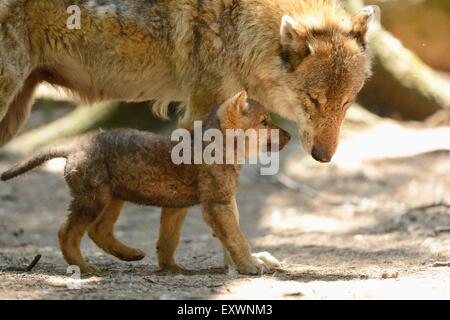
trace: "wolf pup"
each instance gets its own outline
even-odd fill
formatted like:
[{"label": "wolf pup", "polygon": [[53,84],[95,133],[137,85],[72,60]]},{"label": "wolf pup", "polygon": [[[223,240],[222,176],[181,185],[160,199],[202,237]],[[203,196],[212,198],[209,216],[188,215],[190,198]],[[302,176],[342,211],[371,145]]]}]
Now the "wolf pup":
[{"label": "wolf pup", "polygon": [[[184,164],[176,165],[171,160],[171,153],[175,144],[169,137],[133,130],[117,130],[86,135],[66,146],[58,147],[39,153],[24,163],[13,168],[1,175],[1,180],[6,181],[16,177],[32,169],[53,158],[62,157],[67,159],[64,175],[72,196],[69,215],[66,222],[60,227],[59,236],[60,247],[68,264],[79,266],[82,271],[88,273],[97,273],[96,268],[86,263],[81,254],[80,242],[86,231],[92,240],[106,252],[126,261],[141,260],[145,256],[141,250],[130,248],[116,239],[113,233],[113,229],[125,201],[132,202],[137,204],[164,207],[162,211],[160,236],[157,244],[159,264],[162,269],[175,270],[180,269],[173,258],[179,240],[181,223],[173,223],[173,219],[183,219],[178,214],[173,215],[170,208],[184,208],[199,204],[203,206],[203,216],[229,254],[234,265],[241,273],[254,274],[273,269],[279,266],[278,262],[266,257],[252,255],[249,244],[239,228],[237,208],[232,200],[235,196],[239,169],[239,164]],[[259,146],[260,140],[260,129],[279,129],[278,147],[281,151],[290,139],[290,135],[272,123],[268,112],[259,103],[247,99],[246,92],[241,92],[218,107],[205,123],[205,129],[218,129],[225,135],[227,129],[255,129]],[[268,133],[267,145],[269,152],[274,140]],[[250,156],[250,149],[245,147],[245,156]],[[222,153],[225,155],[226,142]]]}]

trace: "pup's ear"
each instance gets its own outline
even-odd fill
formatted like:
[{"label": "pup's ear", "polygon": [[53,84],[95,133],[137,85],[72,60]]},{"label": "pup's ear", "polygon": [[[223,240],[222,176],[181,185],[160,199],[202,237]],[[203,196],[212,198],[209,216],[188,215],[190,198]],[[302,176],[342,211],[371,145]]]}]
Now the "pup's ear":
[{"label": "pup's ear", "polygon": [[231,128],[236,124],[243,115],[247,112],[248,108],[248,96],[246,91],[242,91],[237,94],[223,103],[219,108],[217,114],[221,122],[223,127]]},{"label": "pup's ear", "polygon": [[352,17],[352,33],[360,45],[361,44],[365,49],[366,45],[365,36],[366,36],[371,18],[375,15],[375,10],[373,6],[369,6],[362,9],[361,12]]},{"label": "pup's ear", "polygon": [[222,111],[226,111],[227,113],[231,113],[237,116],[245,114],[248,108],[248,101],[247,103],[248,96],[246,91],[241,91],[231,98],[224,102],[220,109],[222,109]]},{"label": "pup's ear", "polygon": [[[280,42],[282,49],[282,56],[285,61],[298,64],[304,58],[310,54],[311,52],[310,48],[307,42],[307,31],[306,27],[301,24],[297,23],[293,18],[288,15],[284,15],[281,22],[280,37]],[[292,67],[296,67],[295,65]]]},{"label": "pup's ear", "polygon": [[246,113],[248,109],[248,95],[246,91],[241,91],[232,98],[231,99],[230,104],[235,111],[242,115]]}]

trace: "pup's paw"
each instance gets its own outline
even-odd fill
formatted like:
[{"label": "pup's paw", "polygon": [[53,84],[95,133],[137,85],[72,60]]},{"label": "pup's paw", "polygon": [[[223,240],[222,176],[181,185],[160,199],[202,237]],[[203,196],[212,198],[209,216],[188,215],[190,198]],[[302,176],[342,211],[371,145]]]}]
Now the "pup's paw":
[{"label": "pup's paw", "polygon": [[265,265],[269,267],[270,270],[277,269],[281,268],[281,264],[280,261],[273,256],[268,252],[262,252],[258,253],[253,253],[252,256],[261,260],[265,263]]},{"label": "pup's paw", "polygon": [[187,270],[177,264],[172,264],[168,265],[160,266],[160,273],[178,274],[182,274],[186,272]]},{"label": "pup's paw", "polygon": [[101,270],[96,267],[92,265],[84,265],[86,266],[82,266],[80,269],[83,274],[94,276],[100,276],[101,274]]},{"label": "pup's paw", "polygon": [[280,262],[275,258],[266,252],[261,253],[252,254],[250,261],[244,264],[237,266],[237,268],[240,273],[254,275],[262,275],[266,273],[272,273],[281,266]]},{"label": "pup's paw", "polygon": [[114,255],[123,261],[128,261],[130,262],[135,261],[139,261],[145,258],[146,254],[145,252],[139,249],[131,248],[127,248],[129,249],[125,252],[115,252],[115,254]]}]

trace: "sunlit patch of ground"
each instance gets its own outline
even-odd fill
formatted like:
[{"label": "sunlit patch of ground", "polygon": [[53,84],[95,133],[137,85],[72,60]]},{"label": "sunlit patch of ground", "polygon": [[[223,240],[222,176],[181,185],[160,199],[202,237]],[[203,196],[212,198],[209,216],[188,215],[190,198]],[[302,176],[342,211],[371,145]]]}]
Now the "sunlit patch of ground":
[{"label": "sunlit patch of ground", "polygon": [[264,278],[252,280],[242,280],[230,284],[227,292],[217,294],[212,297],[216,299],[330,299],[337,300],[358,299],[436,299],[446,300],[450,299],[450,270],[440,270],[438,271],[420,272],[413,276],[407,276],[400,279],[382,279],[382,273],[379,279],[340,280],[334,281],[312,281],[307,283],[299,281],[288,281],[282,282],[272,278]]},{"label": "sunlit patch of ground", "polygon": [[406,128],[394,123],[385,123],[361,132],[355,133],[342,142],[334,158],[334,164],[340,168],[348,169],[353,168],[361,168],[363,161],[405,157],[409,157],[436,150],[450,150],[450,127],[420,129],[418,128]]}]

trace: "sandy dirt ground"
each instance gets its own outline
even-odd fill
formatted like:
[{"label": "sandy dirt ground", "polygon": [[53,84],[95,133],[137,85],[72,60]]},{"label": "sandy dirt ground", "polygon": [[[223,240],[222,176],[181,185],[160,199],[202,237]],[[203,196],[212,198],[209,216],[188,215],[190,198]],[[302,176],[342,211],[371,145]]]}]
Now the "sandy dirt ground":
[{"label": "sandy dirt ground", "polygon": [[[100,277],[84,277],[78,282],[67,275],[67,267],[58,248],[57,230],[67,214],[69,195],[61,174],[61,161],[55,161],[27,176],[7,184],[0,184],[0,299],[362,299],[397,298],[450,299],[450,209],[446,203],[450,204],[450,128],[427,128],[416,125],[401,126],[390,121],[378,121],[369,127],[352,126],[345,130],[341,147],[332,165],[318,165],[303,153],[296,140],[282,154],[280,174],[271,178],[258,176],[258,167],[249,166],[243,170],[238,197],[242,227],[255,252],[267,250],[283,262],[282,270],[270,275],[247,276],[223,269],[221,247],[202,220],[199,208],[193,208],[187,216],[177,257],[178,262],[193,272],[182,275],[169,275],[158,272],[155,253],[155,247],[159,226],[159,209],[127,205],[116,228],[117,236],[126,242],[147,251],[147,257],[138,263],[125,263],[105,254],[87,238],[83,240],[83,252],[88,261],[103,269]],[[0,159],[0,170],[4,170],[19,158],[15,155],[2,155]],[[28,265],[38,253],[43,257],[30,272],[16,270]],[[32,117],[40,117],[37,111]]]}]

